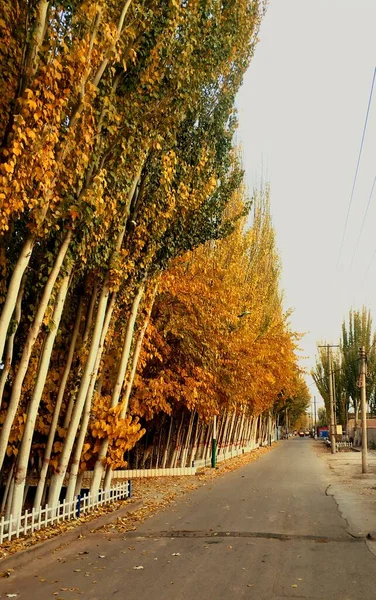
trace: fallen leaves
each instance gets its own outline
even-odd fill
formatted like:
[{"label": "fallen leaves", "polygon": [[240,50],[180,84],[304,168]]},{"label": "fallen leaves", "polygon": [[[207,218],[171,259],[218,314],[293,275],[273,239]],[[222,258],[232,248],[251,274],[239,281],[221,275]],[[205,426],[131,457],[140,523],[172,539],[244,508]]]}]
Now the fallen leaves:
[{"label": "fallen leaves", "polygon": [[14,569],[8,569],[5,571],[0,573],[0,577],[3,578],[8,578],[10,577],[12,572],[14,572]]},{"label": "fallen leaves", "polygon": [[[222,476],[256,460],[272,450],[276,445],[272,447],[258,448],[251,452],[219,463],[215,469],[207,467],[198,470],[196,476],[146,478],[133,480],[133,500],[143,500],[143,507],[121,518],[114,517],[114,521],[103,527],[98,531],[109,531],[113,530],[125,532],[135,530],[138,524],[143,522],[147,518],[170,505],[175,500],[188,492],[205,485],[208,481]],[[16,553],[48,539],[59,536],[65,532],[85,522],[94,521],[98,516],[113,512],[127,504],[132,505],[128,500],[120,500],[108,505],[104,505],[97,510],[86,514],[74,521],[68,521],[56,524],[39,532],[37,531],[27,537],[4,542],[0,547],[0,560],[11,554]],[[87,537],[79,533],[76,539],[83,539]],[[5,570],[0,577],[10,577]],[[79,555],[89,553],[84,551]]]}]

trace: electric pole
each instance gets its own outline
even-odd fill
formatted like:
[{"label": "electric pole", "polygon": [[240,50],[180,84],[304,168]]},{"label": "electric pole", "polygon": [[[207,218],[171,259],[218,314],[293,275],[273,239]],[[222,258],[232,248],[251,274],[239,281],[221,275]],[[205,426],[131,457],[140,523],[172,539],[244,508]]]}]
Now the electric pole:
[{"label": "electric pole", "polygon": [[316,396],[314,396],[314,416],[315,432],[317,429],[317,420],[316,403]]},{"label": "electric pole", "polygon": [[361,367],[360,372],[360,380],[361,402],[362,435],[362,473],[368,473],[368,465],[367,456],[368,452],[367,443],[367,416],[366,393],[366,357],[365,348],[364,346],[360,348],[360,363]]},{"label": "electric pole", "polygon": [[330,434],[331,448],[331,452],[333,455],[336,451],[335,425],[334,410],[333,387],[331,360],[330,346],[327,344],[328,367],[329,373],[329,389],[330,411]]}]

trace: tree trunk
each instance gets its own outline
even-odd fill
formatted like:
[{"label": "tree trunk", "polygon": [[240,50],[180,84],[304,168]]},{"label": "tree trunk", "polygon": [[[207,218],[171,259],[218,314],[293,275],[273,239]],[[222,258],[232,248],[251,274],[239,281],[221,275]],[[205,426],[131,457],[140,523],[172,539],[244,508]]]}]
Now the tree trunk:
[{"label": "tree trunk", "polygon": [[186,467],[187,458],[191,441],[191,437],[192,433],[195,414],[195,411],[192,411],[190,417],[184,445],[181,458],[181,467]]},{"label": "tree trunk", "polygon": [[77,478],[82,451],[84,444],[90,418],[91,408],[95,385],[103,351],[107,334],[116,300],[116,291],[112,295],[107,311],[97,352],[94,368],[90,377],[90,382],[85,402],[81,423],[80,431],[73,456],[73,460],[72,460],[66,497],[67,501],[72,501],[74,496]]},{"label": "tree trunk", "polygon": [[201,421],[200,432],[197,447],[197,451],[194,460],[199,460],[204,457],[203,456],[203,451],[205,446],[206,426],[203,421],[202,423]]},{"label": "tree trunk", "polygon": [[1,470],[5,456],[10,432],[12,427],[14,418],[17,410],[22,390],[22,386],[29,364],[33,347],[39,334],[43,320],[51,295],[54,286],[64,260],[72,235],[72,231],[69,231],[65,238],[57,256],[53,267],[49,276],[32,326],[29,332],[26,340],[18,369],[13,385],[12,392],[5,420],[0,435],[0,470]]},{"label": "tree trunk", "polygon": [[121,418],[124,419],[126,415],[128,409],[129,399],[132,391],[134,379],[136,374],[138,363],[139,358],[142,347],[143,340],[149,323],[152,310],[156,294],[157,293],[158,283],[157,283],[154,289],[152,297],[145,320],[142,328],[138,336],[135,347],[132,362],[132,367],[128,383],[127,384],[124,396],[122,401],[123,405],[121,413]]},{"label": "tree trunk", "polygon": [[35,236],[31,236],[26,239],[12,274],[9,285],[6,298],[0,317],[0,363],[2,360],[9,324],[15,308],[20,288],[25,271],[29,263],[35,240]]},{"label": "tree trunk", "polygon": [[156,464],[155,468],[157,469],[159,466],[159,462],[161,445],[163,429],[165,416],[163,416],[162,423],[160,428],[158,440],[158,444],[156,456]]},{"label": "tree trunk", "polygon": [[48,504],[53,507],[57,503],[66,472],[79,425],[82,413],[85,403],[93,369],[94,369],[103,328],[108,300],[110,292],[109,287],[109,273],[107,273],[103,285],[102,291],[99,299],[97,312],[91,344],[74,407],[66,438],[64,442],[63,449],[61,453],[58,467],[54,475],[52,476],[48,499]]},{"label": "tree trunk", "polygon": [[223,415],[222,419],[222,423],[219,436],[218,437],[218,444],[217,446],[218,450],[218,454],[219,454],[224,451],[225,447],[226,437],[229,419],[228,412],[226,411]]},{"label": "tree trunk", "polygon": [[[125,335],[122,354],[119,365],[118,373],[111,400],[111,408],[117,407],[119,400],[125,377],[130,355],[131,345],[133,337],[135,324],[138,313],[138,308],[144,292],[144,284],[142,284],[139,289],[133,301],[128,321],[127,329]],[[104,474],[105,468],[104,461],[106,457],[109,443],[108,436],[102,442],[98,456],[95,464],[93,477],[90,489],[92,494],[96,494],[99,489],[101,480]]]},{"label": "tree trunk", "polygon": [[196,422],[195,433],[193,439],[193,443],[190,455],[189,465],[187,466],[192,466],[196,456],[198,448],[198,444],[200,428],[200,420],[198,414],[197,417]]},{"label": "tree trunk", "polygon": [[19,92],[19,95],[22,95],[29,83],[31,79],[38,69],[39,61],[39,51],[42,45],[45,35],[48,9],[49,5],[49,0],[39,0],[36,6],[34,28],[30,35],[30,39],[26,54],[24,69],[24,74],[21,80]]},{"label": "tree trunk", "polygon": [[32,397],[28,408],[26,422],[18,455],[14,478],[15,482],[12,503],[12,512],[13,516],[21,514],[23,503],[23,496],[28,464],[34,431],[40,403],[48,372],[53,347],[58,330],[67,294],[72,268],[72,264],[63,279],[57,296],[56,305],[53,313],[52,322],[52,328],[48,333],[38,367],[38,372]]},{"label": "tree trunk", "polygon": [[232,416],[228,433],[227,447],[228,447],[229,452],[232,452],[233,442],[234,431],[235,421],[236,414],[234,409]]},{"label": "tree trunk", "polygon": [[[106,55],[98,69],[92,81],[92,86],[97,87],[107,67],[111,57],[115,54],[116,45],[120,38],[124,23],[124,21],[132,0],[127,0],[123,5],[122,11],[119,20],[117,28],[117,34],[112,45],[111,49],[109,49]],[[75,108],[70,120],[70,127],[72,127],[76,124],[84,106],[84,99],[85,95],[81,94],[80,100]]]},{"label": "tree trunk", "polygon": [[83,301],[83,297],[81,297],[79,303],[73,332],[65,368],[59,388],[58,394],[48,437],[40,475],[34,500],[34,509],[38,509],[41,504],[52,450],[59,417],[67,381],[70,371],[76,345],[81,319]]},{"label": "tree trunk", "polygon": [[238,435],[238,449],[240,449],[244,447],[243,438],[244,429],[245,421],[245,415],[244,410],[243,408],[242,415],[240,421]]},{"label": "tree trunk", "polygon": [[93,291],[88,307],[85,323],[85,327],[83,336],[82,341],[84,345],[87,342],[90,332],[93,316],[94,309],[97,298],[98,287],[97,284],[94,287]]},{"label": "tree trunk", "polygon": [[9,494],[9,493],[13,479],[13,473],[15,465],[15,460],[14,460],[11,468],[8,474],[3,496],[0,509],[0,513],[3,513],[8,500]]},{"label": "tree trunk", "polygon": [[182,428],[184,419],[184,412],[182,412],[181,420],[178,428],[175,446],[172,457],[171,462],[171,468],[175,468],[176,465],[178,460],[178,456],[180,453],[181,433]]},{"label": "tree trunk", "polygon": [[205,446],[203,458],[204,458],[205,462],[210,455],[211,457],[211,448],[212,450],[211,442],[213,427],[213,423],[209,423],[207,427],[207,433],[205,441]]},{"label": "tree trunk", "polygon": [[172,414],[170,418],[170,422],[167,440],[164,453],[162,464],[162,469],[166,468],[167,458],[168,460],[169,448],[171,436],[172,427],[173,423],[173,417]]},{"label": "tree trunk", "polygon": [[3,371],[1,375],[0,382],[0,409],[2,402],[3,394],[8,375],[11,367],[13,357],[14,339],[17,331],[21,316],[21,307],[22,301],[25,285],[26,278],[24,273],[20,287],[16,304],[14,312],[14,326],[12,332],[7,341],[7,347]]}]

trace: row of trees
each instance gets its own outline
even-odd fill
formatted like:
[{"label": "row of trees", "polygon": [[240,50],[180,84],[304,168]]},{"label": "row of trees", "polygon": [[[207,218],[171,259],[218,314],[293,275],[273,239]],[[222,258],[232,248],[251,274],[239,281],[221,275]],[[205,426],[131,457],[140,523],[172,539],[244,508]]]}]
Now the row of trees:
[{"label": "row of trees", "polygon": [[[163,449],[170,435],[178,437],[178,447],[200,446],[205,438],[207,451],[212,428],[205,425],[215,413],[222,415],[219,431],[219,448],[238,443],[248,425],[255,441],[262,443],[276,422],[283,423],[286,407],[292,423],[306,409],[309,396],[305,382],[297,366],[296,349],[299,337],[290,330],[287,314],[283,312],[279,281],[279,266],[269,208],[269,193],[267,189],[253,196],[252,213],[237,220],[231,233],[223,239],[208,243],[174,261],[161,279],[140,361],[140,367],[130,405],[131,411],[147,419],[147,436],[135,447],[136,461],[141,445],[149,459],[148,465],[157,466],[157,453],[150,457],[150,439]],[[226,217],[231,220],[246,209],[243,192],[239,189],[226,209]],[[257,415],[263,416],[256,429]],[[252,225],[246,229],[246,221],[252,219]]]},{"label": "row of trees", "polygon": [[[365,347],[367,358],[367,364],[366,395],[371,413],[376,411],[376,334],[373,328],[371,315],[368,308],[364,307],[360,310],[350,310],[348,318],[343,321],[342,328],[342,333],[338,344],[339,348],[331,352],[331,358],[332,366],[331,370],[336,418],[338,424],[347,425],[349,410],[353,411],[356,424],[358,422],[360,405],[360,389],[359,385],[360,369],[360,358],[359,351],[361,347]],[[328,354],[324,341],[320,346],[315,368],[312,371],[312,376],[325,403],[326,415],[330,415],[329,396],[329,371]]]},{"label": "row of trees", "polygon": [[245,216],[249,209],[241,187],[242,171],[231,144],[235,127],[234,99],[255,47],[264,7],[261,0],[202,0],[196,3],[176,2],[93,0],[17,0],[12,3],[3,0],[0,23],[0,272],[0,424],[0,467],[4,485],[3,507],[18,515],[26,500],[27,482],[38,481],[33,504],[38,507],[45,498],[54,505],[66,485],[66,497],[71,500],[80,485],[80,471],[94,468],[92,491],[111,482],[111,469],[124,465],[124,453],[134,447],[145,431],[145,421],[188,411],[193,417],[188,428],[209,422],[215,414],[256,415],[302,393],[302,382],[296,366],[295,339],[282,312],[278,283],[278,263],[265,193],[255,201],[253,227],[244,234]]}]

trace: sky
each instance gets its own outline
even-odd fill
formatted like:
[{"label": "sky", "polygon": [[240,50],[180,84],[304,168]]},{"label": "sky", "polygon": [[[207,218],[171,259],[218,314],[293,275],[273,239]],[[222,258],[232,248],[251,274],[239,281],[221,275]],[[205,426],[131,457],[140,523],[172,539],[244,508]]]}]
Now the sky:
[{"label": "sky", "polygon": [[[345,225],[360,148],[376,61],[376,0],[270,0],[260,31],[258,44],[237,99],[239,123],[238,141],[241,145],[248,189],[252,190],[261,180],[269,182],[271,191],[271,209],[282,266],[281,286],[284,291],[285,307],[292,308],[291,325],[295,331],[303,332],[301,366],[310,371],[315,363],[317,342],[337,344],[341,334],[341,325],[351,309],[369,308],[376,324],[376,187],[366,215],[366,209],[376,172],[376,82],[372,97],[360,164],[346,229]],[[312,396],[321,397],[308,374],[307,380]]]}]

